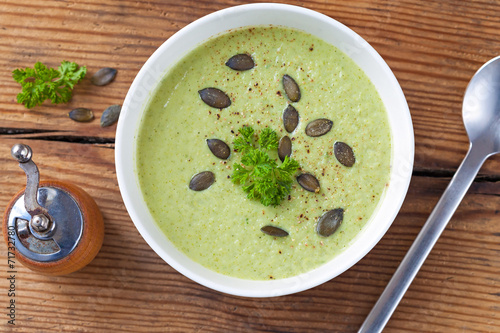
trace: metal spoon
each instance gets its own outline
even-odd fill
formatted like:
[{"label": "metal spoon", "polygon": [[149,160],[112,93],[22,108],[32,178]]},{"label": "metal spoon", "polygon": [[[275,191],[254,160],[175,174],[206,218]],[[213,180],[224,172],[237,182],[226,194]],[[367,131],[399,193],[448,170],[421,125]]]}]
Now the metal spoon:
[{"label": "metal spoon", "polygon": [[381,296],[365,320],[358,333],[372,332],[381,332],[436,242],[460,203],[485,160],[489,157],[500,152],[500,56],[490,60],[479,69],[469,83],[466,90],[463,102],[463,119],[470,142],[468,153],[439,201]]}]

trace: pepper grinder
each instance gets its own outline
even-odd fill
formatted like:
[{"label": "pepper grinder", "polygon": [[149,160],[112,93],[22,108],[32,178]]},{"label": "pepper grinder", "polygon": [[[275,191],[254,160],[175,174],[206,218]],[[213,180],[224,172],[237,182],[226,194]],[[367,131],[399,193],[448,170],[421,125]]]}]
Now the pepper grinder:
[{"label": "pepper grinder", "polygon": [[19,162],[19,166],[23,169],[27,177],[26,187],[17,193],[9,202],[4,215],[2,228],[5,240],[9,247],[14,245],[16,249],[15,258],[24,265],[34,271],[48,275],[61,275],[68,274],[82,268],[92,261],[99,251],[102,245],[104,236],[104,227],[103,218],[97,205],[90,195],[80,188],[72,184],[55,180],[44,181],[40,182],[39,170],[32,160],[32,150],[28,145],[17,144],[12,147],[11,154]]}]

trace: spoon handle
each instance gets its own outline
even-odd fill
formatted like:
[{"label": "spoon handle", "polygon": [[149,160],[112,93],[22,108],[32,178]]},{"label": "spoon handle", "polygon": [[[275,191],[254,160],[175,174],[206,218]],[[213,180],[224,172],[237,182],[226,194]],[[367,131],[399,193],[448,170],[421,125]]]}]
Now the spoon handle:
[{"label": "spoon handle", "polygon": [[425,260],[449,221],[472,183],[480,168],[488,156],[480,149],[471,144],[467,154],[436,206],[406,255],[377,302],[365,320],[358,333],[373,333],[382,331],[397,306]]}]

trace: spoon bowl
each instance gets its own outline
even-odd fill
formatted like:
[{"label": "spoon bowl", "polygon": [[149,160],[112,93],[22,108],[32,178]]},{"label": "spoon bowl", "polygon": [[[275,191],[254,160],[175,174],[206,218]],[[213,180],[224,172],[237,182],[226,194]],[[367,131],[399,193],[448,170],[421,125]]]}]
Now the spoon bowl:
[{"label": "spoon bowl", "polygon": [[467,87],[464,98],[462,111],[464,124],[470,140],[472,144],[477,145],[486,153],[493,154],[500,152],[500,56],[490,60],[479,69],[471,80]]}]

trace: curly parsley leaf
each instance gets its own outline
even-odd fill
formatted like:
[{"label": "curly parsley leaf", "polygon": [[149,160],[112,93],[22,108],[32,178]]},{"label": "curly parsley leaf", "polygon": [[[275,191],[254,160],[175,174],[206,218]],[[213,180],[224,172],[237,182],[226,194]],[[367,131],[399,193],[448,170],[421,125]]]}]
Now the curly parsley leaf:
[{"label": "curly parsley leaf", "polygon": [[250,175],[251,171],[244,168],[244,166],[240,164],[236,164],[234,165],[234,169],[231,180],[235,183],[240,184],[244,184],[248,181],[247,180]]},{"label": "curly parsley leaf", "polygon": [[248,126],[243,127],[239,129],[240,136],[236,138],[235,142],[234,143],[234,149],[239,152],[244,153],[253,148],[253,136],[254,132],[253,128]]},{"label": "curly parsley leaf", "polygon": [[250,126],[244,126],[240,128],[239,131],[245,140],[249,142],[252,142],[254,131],[254,129]]},{"label": "curly parsley leaf", "polygon": [[278,165],[277,161],[271,158],[267,151],[278,148],[278,137],[275,131],[268,128],[262,130],[258,139],[258,148],[254,141],[254,129],[248,126],[239,129],[241,135],[235,140],[234,145],[235,150],[242,153],[241,163],[235,163],[234,170],[231,178],[234,184],[241,184],[244,192],[247,193],[247,198],[259,200],[263,205],[267,206],[271,205],[275,206],[279,205],[286,196],[290,193],[293,182],[293,176],[296,171],[300,167],[297,161],[286,157],[282,164]]},{"label": "curly parsley leaf", "polygon": [[261,131],[259,139],[259,143],[260,147],[266,150],[277,149],[278,147],[278,138],[277,133],[269,128],[266,128]]},{"label": "curly parsley leaf", "polygon": [[277,169],[278,175],[284,179],[285,179],[293,177],[293,175],[300,166],[298,162],[296,160],[292,159],[287,156],[285,156],[285,158],[283,162]]},{"label": "curly parsley leaf", "polygon": [[87,70],[85,66],[78,66],[75,62],[62,61],[60,66],[56,69],[48,67],[41,62],[37,62],[33,68],[15,69],[12,73],[14,80],[22,85],[22,90],[17,96],[18,103],[24,104],[27,109],[42,104],[46,99],[50,99],[52,103],[56,104],[68,102],[71,98],[74,85],[80,81],[86,74]]}]

